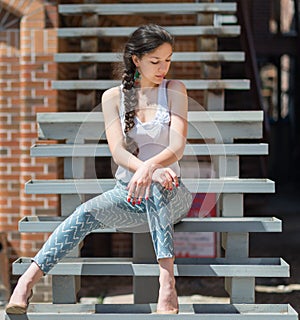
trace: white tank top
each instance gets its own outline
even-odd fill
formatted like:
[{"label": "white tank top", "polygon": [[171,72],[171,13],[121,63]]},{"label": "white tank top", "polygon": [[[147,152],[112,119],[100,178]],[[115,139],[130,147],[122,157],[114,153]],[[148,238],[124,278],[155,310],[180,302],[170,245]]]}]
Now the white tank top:
[{"label": "white tank top", "polygon": [[[154,119],[148,122],[141,122],[136,115],[134,119],[135,125],[129,132],[129,136],[134,139],[138,146],[139,150],[138,158],[145,161],[159,153],[169,145],[170,115],[167,99],[167,93],[166,86],[167,80],[163,80],[158,89],[157,111]],[[121,166],[119,166],[114,177],[128,183],[133,175],[133,173]],[[120,117],[123,131],[124,133],[125,124],[124,95],[121,89]],[[169,166],[177,175],[179,178],[180,174],[180,168],[177,161]]]}]

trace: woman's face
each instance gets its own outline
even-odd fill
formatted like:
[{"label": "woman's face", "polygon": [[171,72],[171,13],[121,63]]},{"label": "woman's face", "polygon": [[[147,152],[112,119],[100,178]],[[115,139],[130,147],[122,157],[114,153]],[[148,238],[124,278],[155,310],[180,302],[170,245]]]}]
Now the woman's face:
[{"label": "woman's face", "polygon": [[140,73],[141,77],[141,86],[144,87],[148,86],[152,87],[160,84],[163,80],[167,73],[168,73],[171,61],[172,52],[172,46],[168,43],[164,43],[151,52],[144,55],[140,59],[136,56],[133,56],[133,61]]}]

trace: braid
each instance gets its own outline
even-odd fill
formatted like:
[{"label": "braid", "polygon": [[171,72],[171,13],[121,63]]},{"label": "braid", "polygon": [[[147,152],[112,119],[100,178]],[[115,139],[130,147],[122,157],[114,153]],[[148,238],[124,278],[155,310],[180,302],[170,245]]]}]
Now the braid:
[{"label": "braid", "polygon": [[134,75],[136,68],[132,61],[131,57],[125,62],[125,68],[122,79],[124,97],[125,119],[125,127],[124,131],[125,135],[125,141],[126,149],[135,155],[139,154],[138,153],[138,148],[137,144],[133,139],[128,136],[128,132],[134,127],[135,108],[138,102],[137,95],[137,91],[134,85]]}]

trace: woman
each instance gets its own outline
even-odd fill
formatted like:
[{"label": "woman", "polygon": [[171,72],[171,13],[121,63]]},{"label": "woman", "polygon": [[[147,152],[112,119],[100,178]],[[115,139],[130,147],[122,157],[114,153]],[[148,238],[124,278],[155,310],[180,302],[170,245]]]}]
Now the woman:
[{"label": "woman", "polygon": [[157,308],[157,313],[178,313],[178,303],[173,270],[174,257],[173,234],[173,224],[181,220],[188,213],[192,200],[191,195],[180,180],[180,169],[177,161],[182,157],[186,142],[187,124],[187,95],[185,87],[180,81],[165,80],[171,62],[173,38],[166,30],[156,25],[145,25],[137,29],[131,36],[124,48],[124,69],[121,86],[111,88],[103,94],[102,105],[105,122],[107,140],[114,160],[119,165],[115,175],[117,182],[115,188],[100,195],[82,204],[56,229],[33,259],[33,263],[20,278],[16,287],[6,308],[6,312],[10,314],[26,313],[33,285],[86,236],[92,230],[103,227],[114,227],[133,232],[150,231],[160,271],[160,287]]}]

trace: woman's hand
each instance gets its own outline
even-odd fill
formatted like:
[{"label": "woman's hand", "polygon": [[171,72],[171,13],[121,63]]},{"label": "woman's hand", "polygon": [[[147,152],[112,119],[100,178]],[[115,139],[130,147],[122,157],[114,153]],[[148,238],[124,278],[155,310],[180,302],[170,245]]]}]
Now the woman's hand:
[{"label": "woman's hand", "polygon": [[179,184],[178,178],[176,174],[172,169],[168,168],[159,168],[155,170],[152,176],[152,180],[161,184],[165,189],[172,190],[175,184],[176,188],[177,186],[178,188]]},{"label": "woman's hand", "polygon": [[133,176],[127,186],[128,194],[127,200],[129,203],[132,199],[132,204],[135,205],[135,203],[140,204],[143,198],[148,199],[150,194],[150,189],[152,181],[153,172],[157,169],[158,166],[144,162],[135,172]]},{"label": "woman's hand", "polygon": [[150,188],[152,182],[157,182],[161,184],[164,188],[168,190],[172,190],[174,186],[178,187],[179,183],[178,178],[176,174],[172,169],[168,168],[161,168],[157,166],[144,163],[134,174],[127,186],[128,193],[127,200],[128,202],[132,202],[133,205],[140,204],[143,198],[148,199],[150,195]]}]

